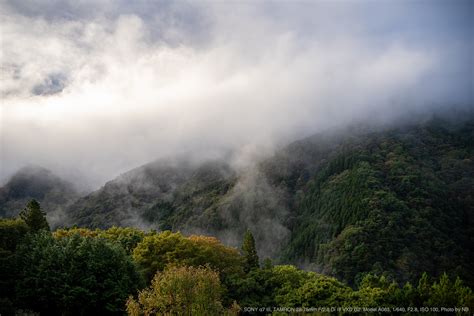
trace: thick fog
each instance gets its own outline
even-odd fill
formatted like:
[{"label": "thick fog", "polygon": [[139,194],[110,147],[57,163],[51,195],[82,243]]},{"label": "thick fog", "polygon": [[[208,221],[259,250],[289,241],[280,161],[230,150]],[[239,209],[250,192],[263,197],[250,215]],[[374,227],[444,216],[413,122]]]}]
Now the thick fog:
[{"label": "thick fog", "polygon": [[158,158],[186,153],[190,155],[218,155],[221,150],[233,150],[249,157],[269,151],[275,146],[325,129],[365,120],[386,121],[438,107],[472,106],[473,102],[473,63],[474,3],[469,1],[339,1],[279,2],[126,1],[40,1],[13,0],[0,2],[1,62],[1,144],[0,183],[21,167],[33,163],[95,188],[125,171]]}]

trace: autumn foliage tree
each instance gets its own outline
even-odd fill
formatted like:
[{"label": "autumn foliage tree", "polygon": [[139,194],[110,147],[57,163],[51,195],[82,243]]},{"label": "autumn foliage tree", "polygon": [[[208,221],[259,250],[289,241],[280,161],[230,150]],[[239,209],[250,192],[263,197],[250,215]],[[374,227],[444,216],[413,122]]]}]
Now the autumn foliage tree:
[{"label": "autumn foliage tree", "polygon": [[133,252],[133,259],[138,263],[147,279],[151,280],[157,271],[162,271],[169,265],[174,265],[201,266],[208,265],[213,269],[219,272],[223,278],[230,274],[242,272],[242,259],[237,249],[225,246],[214,237],[198,236],[185,237],[180,233],[175,233],[168,231],[147,236],[139,243]]},{"label": "autumn foliage tree", "polygon": [[158,272],[153,279],[150,287],[140,292],[137,299],[129,298],[127,305],[127,311],[130,316],[150,315],[214,315],[224,315],[224,310],[221,300],[222,288],[218,273],[207,267],[171,267],[162,272]]}]

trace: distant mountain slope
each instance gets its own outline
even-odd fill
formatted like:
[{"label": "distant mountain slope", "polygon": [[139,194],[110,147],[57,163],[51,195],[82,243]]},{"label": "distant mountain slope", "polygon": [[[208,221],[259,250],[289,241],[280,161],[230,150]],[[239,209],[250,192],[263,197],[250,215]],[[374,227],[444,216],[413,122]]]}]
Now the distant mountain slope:
[{"label": "distant mountain slope", "polygon": [[446,272],[460,275],[472,285],[474,278],[470,263],[474,261],[474,119],[462,121],[450,122],[434,119],[427,122],[378,130],[366,128],[356,128],[336,133],[323,133],[295,142],[276,152],[273,156],[245,169],[234,169],[225,161],[217,160],[200,163],[191,163],[185,159],[155,162],[127,172],[95,192],[79,199],[68,207],[69,223],[81,226],[106,228],[115,225],[127,225],[213,235],[230,245],[238,246],[246,228],[253,230],[261,258],[271,257],[278,261],[295,263],[333,275],[351,284],[358,282],[363,274],[369,272],[382,273],[396,277],[400,281],[417,279],[423,270],[435,275]]},{"label": "distant mountain slope", "polygon": [[318,269],[351,283],[357,281],[363,272],[389,273],[396,276],[398,280],[411,280],[425,271],[436,275],[444,271],[456,272],[472,282],[473,277],[470,265],[474,260],[473,254],[474,238],[474,122],[471,120],[458,127],[439,121],[432,121],[426,124],[367,134],[346,140],[320,168],[305,186],[296,201],[292,215],[295,219],[290,223],[291,239],[284,251],[284,259],[312,263]]},{"label": "distant mountain slope", "polygon": [[176,161],[158,161],[132,170],[109,182],[99,190],[76,201],[69,209],[69,213],[73,222],[80,226],[97,227],[103,228],[118,225],[150,226],[153,222],[161,229],[169,229],[178,227],[186,221],[207,211],[216,201],[213,197],[225,194],[235,181],[235,175],[230,166],[221,161],[212,161],[197,165],[184,160]]},{"label": "distant mountain slope", "polygon": [[12,177],[4,186],[0,188],[0,217],[7,217],[16,216],[25,206],[30,199],[35,199],[41,203],[42,209],[48,213],[50,220],[53,224],[64,219],[62,216],[58,218],[60,211],[79,196],[78,193],[72,184],[60,178],[47,169],[36,166],[29,166],[21,169],[16,173]]}]

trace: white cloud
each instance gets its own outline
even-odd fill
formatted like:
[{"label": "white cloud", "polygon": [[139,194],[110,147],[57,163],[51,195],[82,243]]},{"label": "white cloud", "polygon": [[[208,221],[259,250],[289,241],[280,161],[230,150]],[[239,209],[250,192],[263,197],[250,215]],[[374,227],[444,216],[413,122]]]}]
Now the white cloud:
[{"label": "white cloud", "polygon": [[[97,185],[123,171],[162,156],[184,151],[245,147],[271,144],[278,140],[288,140],[332,126],[386,111],[397,113],[406,110],[418,102],[430,101],[430,95],[417,93],[417,88],[433,70],[442,68],[438,53],[398,40],[379,42],[360,30],[359,18],[337,9],[334,16],[346,18],[345,25],[353,25],[353,30],[330,32],[333,21],[326,14],[318,13],[323,18],[316,26],[328,32],[297,29],[313,17],[301,5],[284,22],[264,13],[259,6],[243,5],[236,11],[225,5],[201,5],[201,13],[209,23],[194,23],[202,28],[194,32],[206,40],[194,42],[191,27],[176,20],[180,9],[173,6],[171,19],[164,10],[148,16],[133,13],[74,18],[55,18],[34,14],[22,14],[5,5],[2,18],[1,81],[2,102],[1,106],[2,162],[0,178],[4,178],[24,164],[33,162],[55,170],[72,170],[89,176],[86,180]],[[298,11],[303,20],[298,22]]]}]

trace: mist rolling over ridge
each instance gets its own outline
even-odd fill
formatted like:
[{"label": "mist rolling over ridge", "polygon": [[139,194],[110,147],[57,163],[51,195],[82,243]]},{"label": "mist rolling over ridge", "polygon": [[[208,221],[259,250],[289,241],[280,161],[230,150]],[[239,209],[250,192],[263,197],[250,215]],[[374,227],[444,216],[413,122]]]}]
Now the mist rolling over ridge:
[{"label": "mist rolling over ridge", "polygon": [[472,105],[472,3],[468,1],[394,3],[339,3],[319,2],[304,4],[262,2],[254,5],[239,3],[228,5],[211,2],[164,2],[64,3],[60,8],[49,2],[6,1],[2,3],[2,128],[2,163],[0,176],[3,182],[22,166],[32,163],[43,166],[87,188],[96,188],[123,172],[161,157],[171,157],[178,154],[197,155],[223,151],[265,147],[271,153],[272,148],[329,128],[341,127],[355,121],[384,122],[437,108]]},{"label": "mist rolling over ridge", "polygon": [[0,315],[223,315],[364,314],[411,315],[419,313],[464,315],[474,311],[474,38],[474,2],[469,0],[353,1],[184,1],[0,0]]}]

